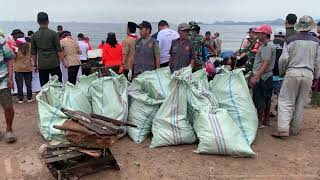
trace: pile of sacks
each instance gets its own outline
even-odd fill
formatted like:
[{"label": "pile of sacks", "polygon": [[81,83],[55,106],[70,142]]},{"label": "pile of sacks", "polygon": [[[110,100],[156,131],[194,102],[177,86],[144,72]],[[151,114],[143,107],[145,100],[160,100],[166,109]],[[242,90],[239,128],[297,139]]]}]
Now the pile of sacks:
[{"label": "pile of sacks", "polygon": [[48,140],[64,140],[64,133],[52,127],[55,125],[61,125],[67,120],[67,116],[60,110],[61,108],[88,113],[93,113],[133,124],[138,128],[127,128],[127,133],[135,143],[140,144],[152,134],[151,148],[164,146],[199,143],[195,153],[240,156],[254,156],[251,146],[256,136],[258,122],[255,108],[253,104],[245,78],[240,70],[229,71],[224,69],[222,73],[216,75],[212,81],[208,82],[206,72],[202,70],[192,73],[191,66],[180,70],[171,75],[169,68],[163,68],[153,71],[149,71],[137,76],[130,85],[123,75],[119,76],[114,73],[109,77],[98,78],[97,73],[89,76],[81,76],[76,86],[68,83],[64,86],[58,82],[58,78],[54,77],[37,96],[40,119],[38,124],[41,134]]},{"label": "pile of sacks", "polygon": [[[124,75],[119,76],[114,73],[113,72],[111,77],[106,77],[98,78],[98,74],[97,73],[87,76],[81,76],[78,83],[75,85],[68,83],[64,85],[58,81],[58,77],[54,76],[42,89],[42,91],[38,94],[36,98],[38,102],[39,118],[38,127],[39,125],[40,132],[46,140],[52,140],[65,141],[64,132],[52,127],[56,125],[61,126],[69,118],[60,110],[63,108],[74,111],[81,111],[87,113],[92,113],[108,117],[114,119],[126,122],[128,114],[128,83]],[[126,131],[126,126],[122,128]],[[120,136],[120,137],[125,135],[125,133]]]},{"label": "pile of sacks", "polygon": [[256,136],[258,121],[256,111],[252,101],[246,81],[241,70],[235,70],[231,72],[226,70],[216,76],[212,81],[208,82],[206,74],[203,69],[192,74],[191,66],[180,70],[171,75],[169,68],[163,68],[153,71],[145,72],[134,79],[130,86],[128,91],[129,97],[129,107],[128,122],[137,125],[139,128],[128,128],[128,134],[135,143],[142,143],[152,132],[152,136],[151,148],[174,145],[199,143],[195,153],[240,156],[254,156],[251,146]]}]

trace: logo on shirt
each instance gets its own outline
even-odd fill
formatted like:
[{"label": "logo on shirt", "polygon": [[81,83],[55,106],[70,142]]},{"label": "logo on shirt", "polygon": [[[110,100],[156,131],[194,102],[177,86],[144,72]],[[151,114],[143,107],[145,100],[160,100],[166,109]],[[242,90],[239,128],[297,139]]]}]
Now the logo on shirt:
[{"label": "logo on shirt", "polygon": [[149,43],[148,46],[149,48],[153,48],[153,43]]},{"label": "logo on shirt", "polygon": [[190,48],[189,46],[186,46],[185,49],[186,52],[189,52]]}]

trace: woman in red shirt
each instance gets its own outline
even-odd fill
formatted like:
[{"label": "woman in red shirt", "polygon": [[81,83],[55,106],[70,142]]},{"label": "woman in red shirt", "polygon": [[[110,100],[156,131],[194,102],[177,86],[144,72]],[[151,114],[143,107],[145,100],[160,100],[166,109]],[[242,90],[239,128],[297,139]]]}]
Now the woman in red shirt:
[{"label": "woman in red shirt", "polygon": [[117,73],[122,63],[122,45],[117,42],[115,33],[110,32],[108,35],[106,42],[103,46],[102,51],[102,61],[105,66],[114,69]]}]

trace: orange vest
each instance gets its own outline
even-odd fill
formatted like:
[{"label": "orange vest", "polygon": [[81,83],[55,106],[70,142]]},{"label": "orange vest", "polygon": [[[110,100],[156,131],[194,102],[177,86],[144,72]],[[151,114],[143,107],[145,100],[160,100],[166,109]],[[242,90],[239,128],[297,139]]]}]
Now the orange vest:
[{"label": "orange vest", "polygon": [[115,48],[113,48],[108,44],[104,44],[102,50],[102,60],[103,64],[107,67],[121,65],[122,63],[122,46],[121,44],[117,44]]}]

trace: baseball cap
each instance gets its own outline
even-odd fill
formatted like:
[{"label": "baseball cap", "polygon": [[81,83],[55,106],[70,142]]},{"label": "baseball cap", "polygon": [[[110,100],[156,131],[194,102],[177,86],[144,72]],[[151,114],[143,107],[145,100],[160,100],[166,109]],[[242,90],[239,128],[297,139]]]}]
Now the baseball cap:
[{"label": "baseball cap", "polygon": [[278,36],[285,36],[285,34],[286,34],[284,29],[282,28],[278,28],[277,30],[276,28],[275,35]]},{"label": "baseball cap", "polygon": [[147,28],[151,30],[152,30],[152,28],[151,23],[150,23],[147,21],[142,21],[142,23],[138,25],[140,29],[143,28]]},{"label": "baseball cap", "polygon": [[20,34],[24,34],[20,29],[17,29],[13,30],[11,34],[12,36],[15,35]]},{"label": "baseball cap", "polygon": [[190,25],[186,23],[181,23],[178,27],[179,32],[180,31],[183,31],[190,30]]},{"label": "baseball cap", "polygon": [[255,28],[254,32],[259,33],[272,34],[272,30],[271,26],[267,25],[268,24],[264,24],[262,25],[256,29]]}]

